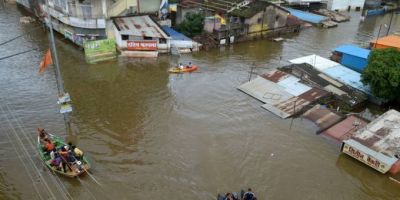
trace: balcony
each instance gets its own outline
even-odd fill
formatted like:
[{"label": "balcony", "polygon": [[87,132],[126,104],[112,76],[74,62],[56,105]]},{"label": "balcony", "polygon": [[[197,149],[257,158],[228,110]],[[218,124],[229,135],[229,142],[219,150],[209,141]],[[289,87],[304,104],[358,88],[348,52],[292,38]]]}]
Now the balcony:
[{"label": "balcony", "polygon": [[[66,9],[58,8],[50,6],[49,9],[51,17],[52,16],[60,21],[65,24],[75,27],[90,29],[104,29],[106,26],[105,17],[102,13],[101,6],[89,5],[80,4],[78,5],[72,3],[68,3],[68,8]],[[44,10],[47,10],[46,5]]]}]

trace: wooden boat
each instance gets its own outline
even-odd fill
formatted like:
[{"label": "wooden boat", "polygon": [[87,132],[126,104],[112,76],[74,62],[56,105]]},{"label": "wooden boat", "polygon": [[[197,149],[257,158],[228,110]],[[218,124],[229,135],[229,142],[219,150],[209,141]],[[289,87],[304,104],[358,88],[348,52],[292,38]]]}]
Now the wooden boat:
[{"label": "wooden boat", "polygon": [[173,73],[179,73],[192,72],[197,70],[199,68],[195,65],[192,65],[192,67],[187,67],[187,66],[182,69],[181,69],[178,67],[174,67],[169,69],[168,72]]},{"label": "wooden boat", "polygon": [[[90,169],[90,164],[87,158],[84,156],[78,161],[77,159],[76,161],[72,163],[68,163],[66,167],[66,171],[65,173],[62,169],[60,170],[53,166],[51,164],[52,159],[50,157],[44,150],[43,152],[43,146],[40,141],[40,137],[38,135],[37,146],[38,150],[41,158],[47,167],[51,170],[59,174],[69,177],[73,178],[78,176],[86,172]],[[62,148],[63,146],[67,146],[67,145],[63,140],[62,138],[51,134],[47,134],[50,140],[54,143],[55,147],[57,150]]]}]

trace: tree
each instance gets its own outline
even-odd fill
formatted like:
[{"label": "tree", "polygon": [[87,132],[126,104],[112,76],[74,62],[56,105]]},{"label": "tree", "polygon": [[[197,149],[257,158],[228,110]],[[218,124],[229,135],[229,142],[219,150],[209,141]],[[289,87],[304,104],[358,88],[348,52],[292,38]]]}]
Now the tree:
[{"label": "tree", "polygon": [[366,85],[370,86],[373,94],[377,97],[383,98],[389,100],[393,100],[400,97],[400,52],[393,48],[387,49],[377,49],[372,51],[368,59],[368,64],[361,76],[361,81]]},{"label": "tree", "polygon": [[202,34],[203,28],[203,22],[204,18],[202,14],[198,13],[194,13],[188,12],[190,13],[186,13],[185,18],[179,25],[178,23],[177,30],[179,31],[185,35],[191,37]]}]

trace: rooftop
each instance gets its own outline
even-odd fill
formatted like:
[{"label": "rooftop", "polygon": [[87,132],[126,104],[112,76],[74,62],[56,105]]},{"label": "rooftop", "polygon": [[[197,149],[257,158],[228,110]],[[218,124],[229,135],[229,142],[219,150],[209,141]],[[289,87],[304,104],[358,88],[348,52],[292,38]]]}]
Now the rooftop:
[{"label": "rooftop", "polygon": [[396,48],[400,48],[400,36],[394,35],[388,35],[390,36],[382,37],[377,40],[372,41],[371,43],[374,44],[382,45]]},{"label": "rooftop", "polygon": [[357,141],[364,146],[369,148],[374,151],[385,155],[389,157],[395,158],[395,156],[400,156],[400,112],[394,110],[390,110],[385,113],[370,123],[362,129],[353,134],[352,139]]},{"label": "rooftop", "polygon": [[339,142],[341,142],[348,139],[358,130],[366,126],[368,122],[365,120],[354,115],[349,115],[351,116],[348,116],[343,120],[339,122],[327,129],[320,134],[322,134],[335,140]]},{"label": "rooftop", "polygon": [[290,8],[286,8],[292,15],[304,21],[316,24],[322,23],[321,22],[328,19],[327,17],[303,11]]},{"label": "rooftop", "polygon": [[119,31],[121,35],[130,35],[143,37],[162,38],[168,38],[168,36],[160,27],[156,22],[147,15],[141,15],[143,16],[139,16],[119,17],[113,18],[113,22],[116,27]]},{"label": "rooftop", "polygon": [[177,40],[192,41],[191,39],[179,32],[178,32],[172,28],[167,26],[162,26],[162,28],[172,39]]},{"label": "rooftop", "polygon": [[349,44],[345,44],[335,48],[334,51],[340,52],[346,54],[347,54],[358,57],[367,59],[370,53],[370,50],[359,47],[354,45]]},{"label": "rooftop", "polygon": [[262,11],[267,7],[271,5],[276,7],[288,13],[290,12],[286,9],[277,5],[264,1],[254,1],[252,2],[246,6],[238,9],[236,9],[229,13],[232,14],[230,15],[236,16],[248,18],[253,17],[253,16],[261,11]]},{"label": "rooftop", "polygon": [[296,64],[306,63],[309,64],[321,72],[342,83],[346,84],[367,94],[371,96],[371,92],[369,87],[364,85],[361,81],[361,74],[344,66],[340,64],[325,58],[321,57],[317,55],[310,55],[291,60],[289,62]]}]

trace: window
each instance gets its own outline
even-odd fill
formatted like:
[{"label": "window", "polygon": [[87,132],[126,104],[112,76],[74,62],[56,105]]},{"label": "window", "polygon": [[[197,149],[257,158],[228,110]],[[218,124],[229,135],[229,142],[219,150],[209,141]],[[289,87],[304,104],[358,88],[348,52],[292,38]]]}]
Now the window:
[{"label": "window", "polygon": [[262,18],[258,18],[257,21],[258,25],[259,24],[262,22]]},{"label": "window", "polygon": [[121,35],[122,40],[129,40],[129,35]]},{"label": "window", "polygon": [[166,44],[167,42],[168,41],[164,38],[160,38],[159,41],[160,44]]},{"label": "window", "polygon": [[144,38],[143,36],[144,40],[153,40],[153,38],[151,37],[144,36]]},{"label": "window", "polygon": [[278,21],[280,16],[278,15],[276,15],[275,20]]}]

